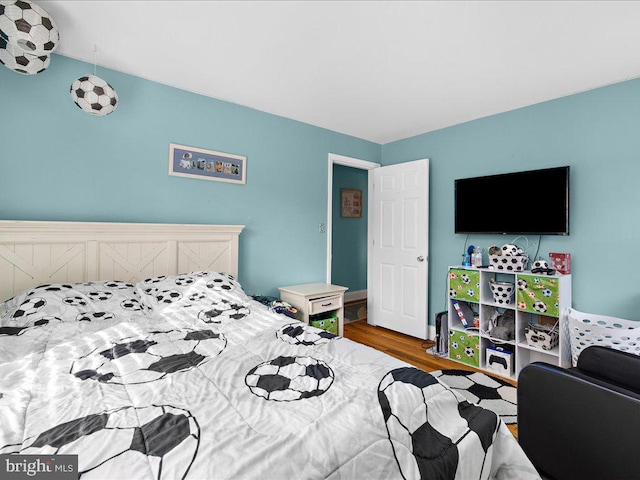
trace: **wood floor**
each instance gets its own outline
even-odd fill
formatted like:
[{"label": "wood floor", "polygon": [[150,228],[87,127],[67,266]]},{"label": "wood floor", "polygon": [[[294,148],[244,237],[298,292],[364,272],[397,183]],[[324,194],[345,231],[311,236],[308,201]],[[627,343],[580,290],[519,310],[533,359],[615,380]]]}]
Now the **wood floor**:
[{"label": "wood floor", "polygon": [[[434,345],[433,341],[423,340],[386,329],[381,327],[372,326],[365,319],[344,324],[344,337],[356,342],[366,345],[406,362],[427,372],[436,370],[451,369],[461,369],[473,371],[480,371],[472,367],[427,353],[426,350]],[[517,438],[517,425],[507,425],[513,435]],[[506,380],[515,386],[517,382]]]},{"label": "wood floor", "polygon": [[461,369],[477,371],[473,368],[451,360],[426,353],[427,349],[434,346],[434,342],[429,340],[423,340],[380,327],[370,326],[365,319],[352,322],[344,325],[344,337],[369,346],[408,363],[426,371],[431,371],[445,369]]}]

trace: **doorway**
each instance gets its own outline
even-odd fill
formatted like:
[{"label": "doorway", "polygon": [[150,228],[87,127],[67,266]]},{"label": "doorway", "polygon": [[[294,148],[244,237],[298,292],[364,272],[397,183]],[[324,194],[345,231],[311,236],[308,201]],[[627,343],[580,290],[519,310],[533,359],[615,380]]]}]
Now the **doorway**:
[{"label": "doorway", "polygon": [[384,327],[423,339],[433,337],[433,327],[428,325],[428,212],[429,160],[425,159],[391,165],[383,167],[375,163],[329,153],[328,170],[327,260],[327,284],[332,282],[332,237],[333,209],[339,207],[333,199],[333,168],[335,164],[368,170],[367,229],[367,323]]},{"label": "doorway", "polygon": [[366,299],[367,281],[367,223],[368,171],[343,165],[333,164],[333,185],[332,240],[332,270],[331,283],[349,288],[345,302]]},{"label": "doorway", "polygon": [[[367,282],[368,247],[370,235],[369,183],[368,172],[381,166],[379,164],[335,154],[329,154],[328,169],[328,204],[327,227],[327,282],[348,287],[349,289],[345,294],[345,303],[356,302],[367,298]],[[361,217],[341,217],[341,189],[356,190],[362,193]]]}]

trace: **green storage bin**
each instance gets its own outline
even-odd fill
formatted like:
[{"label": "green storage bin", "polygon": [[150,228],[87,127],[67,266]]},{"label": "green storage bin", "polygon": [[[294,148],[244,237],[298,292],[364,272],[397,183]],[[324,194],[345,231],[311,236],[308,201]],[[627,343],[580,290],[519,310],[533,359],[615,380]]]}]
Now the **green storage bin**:
[{"label": "green storage bin", "polygon": [[309,323],[312,326],[326,331],[335,335],[339,335],[339,322],[337,314],[318,314],[310,318]]},{"label": "green storage bin", "polygon": [[464,301],[469,301],[477,303],[480,301],[480,272],[477,270],[472,270],[452,268],[449,271],[449,297]]},{"label": "green storage bin", "polygon": [[455,361],[461,362],[474,367],[479,367],[479,362],[480,340],[479,335],[457,330],[451,329],[449,331],[449,358]]},{"label": "green storage bin", "polygon": [[517,309],[545,316],[559,317],[559,284],[558,279],[554,277],[533,275],[522,275],[518,275],[517,290]]}]

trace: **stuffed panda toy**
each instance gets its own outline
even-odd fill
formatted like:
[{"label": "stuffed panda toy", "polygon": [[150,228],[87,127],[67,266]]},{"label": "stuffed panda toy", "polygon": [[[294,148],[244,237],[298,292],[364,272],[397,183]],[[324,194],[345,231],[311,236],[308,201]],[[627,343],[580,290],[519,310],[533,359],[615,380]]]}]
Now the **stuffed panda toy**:
[{"label": "stuffed panda toy", "polygon": [[547,275],[551,275],[555,274],[556,270],[550,267],[548,262],[544,260],[537,260],[533,262],[532,269],[532,273],[543,273]]}]

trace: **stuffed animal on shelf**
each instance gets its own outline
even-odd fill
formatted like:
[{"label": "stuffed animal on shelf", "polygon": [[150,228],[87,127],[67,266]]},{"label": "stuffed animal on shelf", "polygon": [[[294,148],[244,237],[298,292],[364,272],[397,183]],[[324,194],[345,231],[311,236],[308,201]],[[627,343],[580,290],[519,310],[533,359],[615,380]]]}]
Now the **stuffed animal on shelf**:
[{"label": "stuffed animal on shelf", "polygon": [[502,313],[495,309],[489,321],[489,327],[488,332],[491,338],[507,341],[513,341],[515,338],[515,314],[513,310],[506,310]]},{"label": "stuffed animal on shelf", "polygon": [[501,250],[501,254],[504,256],[516,256],[523,255],[524,251],[522,248],[514,244],[506,244],[502,246]]},{"label": "stuffed animal on shelf", "polygon": [[555,275],[556,271],[555,269],[550,267],[548,262],[544,260],[538,259],[533,263],[532,268],[532,273],[537,274]]}]

